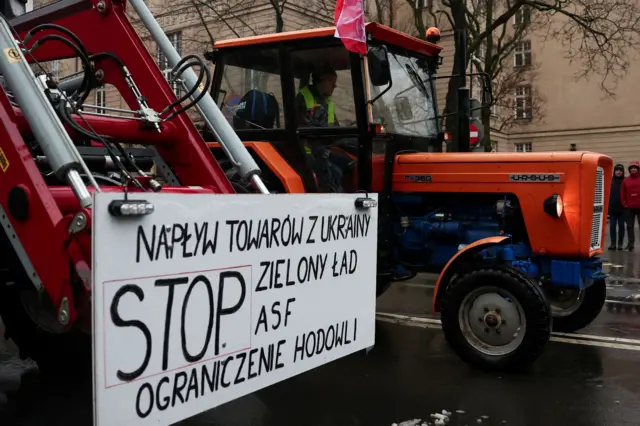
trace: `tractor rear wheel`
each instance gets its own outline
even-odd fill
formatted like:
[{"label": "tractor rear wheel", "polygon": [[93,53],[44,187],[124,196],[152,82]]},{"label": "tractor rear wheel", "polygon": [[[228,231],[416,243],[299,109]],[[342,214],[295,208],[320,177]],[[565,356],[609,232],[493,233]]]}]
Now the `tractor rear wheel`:
[{"label": "tractor rear wheel", "polygon": [[594,281],[592,285],[584,290],[577,290],[552,288],[547,291],[547,295],[550,301],[553,317],[553,331],[558,332],[569,333],[577,331],[587,326],[597,318],[604,306],[606,298],[606,283],[604,279]]},{"label": "tractor rear wheel", "polygon": [[35,289],[17,284],[8,285],[0,282],[0,315],[5,328],[5,338],[13,341],[18,348],[20,358],[25,359],[30,358],[36,363],[41,374],[50,378],[64,377],[66,381],[76,378],[81,380],[91,376],[92,356],[91,336],[83,333],[77,329],[66,332],[60,332],[56,317],[56,311],[46,293],[42,295],[38,295]]},{"label": "tractor rear wheel", "polygon": [[468,271],[447,286],[441,300],[441,318],[443,331],[450,345],[462,360],[473,366],[489,370],[510,371],[523,370],[535,361],[541,354],[550,338],[552,323],[552,318],[549,303],[539,286],[527,276],[511,268],[505,267],[491,267]]}]

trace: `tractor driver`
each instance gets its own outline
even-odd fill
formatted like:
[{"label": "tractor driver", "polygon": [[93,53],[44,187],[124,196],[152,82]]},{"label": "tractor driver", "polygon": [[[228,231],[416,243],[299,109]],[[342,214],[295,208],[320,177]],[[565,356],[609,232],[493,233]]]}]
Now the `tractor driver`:
[{"label": "tractor driver", "polygon": [[339,122],[335,116],[335,106],[332,97],[337,81],[337,74],[335,70],[329,66],[325,66],[313,72],[312,73],[312,84],[306,86],[300,89],[296,97],[296,106],[300,126],[305,127],[322,127],[339,126]]},{"label": "tractor driver", "polygon": [[[296,97],[296,108],[300,127],[336,127],[340,125],[335,115],[335,106],[332,97],[337,81],[337,72],[329,66],[324,66],[311,73],[312,84],[302,87]],[[331,192],[336,193],[343,192],[342,181],[344,172],[351,163],[351,159],[331,151],[331,141],[310,139],[304,142],[305,151],[310,160],[312,168],[318,184],[318,191],[323,192]]]}]

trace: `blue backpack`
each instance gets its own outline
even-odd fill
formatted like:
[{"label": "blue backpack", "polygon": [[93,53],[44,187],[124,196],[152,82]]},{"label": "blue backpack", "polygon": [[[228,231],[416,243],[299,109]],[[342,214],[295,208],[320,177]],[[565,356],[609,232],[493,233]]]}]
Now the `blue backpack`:
[{"label": "blue backpack", "polygon": [[235,113],[233,117],[233,125],[235,129],[273,129],[275,124],[280,128],[279,117],[279,106],[275,96],[271,93],[267,93],[253,89],[243,96],[239,102]]}]

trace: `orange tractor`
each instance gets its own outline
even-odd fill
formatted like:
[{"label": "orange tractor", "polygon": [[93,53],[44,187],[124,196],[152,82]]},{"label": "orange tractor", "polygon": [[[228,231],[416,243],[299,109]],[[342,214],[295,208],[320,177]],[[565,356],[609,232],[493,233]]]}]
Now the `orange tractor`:
[{"label": "orange tractor", "polygon": [[[217,42],[207,58],[215,64],[211,94],[263,172],[263,179],[270,192],[379,192],[379,223],[378,296],[394,282],[409,279],[424,271],[440,273],[433,298],[433,310],[440,313],[443,329],[452,347],[466,362],[484,367],[508,369],[526,366],[540,355],[553,330],[571,333],[592,323],[604,305],[606,290],[601,258],[613,159],[601,154],[585,152],[540,153],[442,153],[443,135],[436,101],[435,76],[441,61],[441,47],[373,22],[366,25],[368,53],[365,57],[348,51],[334,35],[335,27],[249,37]],[[238,191],[255,193],[254,185],[238,176],[232,163],[226,160],[217,142],[207,143]],[[335,223],[337,233],[349,223]],[[209,133],[204,140],[216,140]]]}]

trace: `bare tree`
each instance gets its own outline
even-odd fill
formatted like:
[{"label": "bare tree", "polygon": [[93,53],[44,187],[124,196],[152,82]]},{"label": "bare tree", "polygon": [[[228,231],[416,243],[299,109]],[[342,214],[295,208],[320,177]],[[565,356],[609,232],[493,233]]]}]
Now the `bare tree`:
[{"label": "bare tree", "polygon": [[493,86],[495,116],[489,108],[483,109],[481,116],[483,125],[485,129],[485,151],[491,151],[491,133],[495,131],[501,133],[524,121],[529,122],[539,122],[544,120],[545,106],[545,99],[537,89],[535,83],[538,65],[534,64],[526,67],[508,67],[494,73]]},{"label": "bare tree", "polygon": [[[492,114],[490,108],[484,108],[481,112],[481,118],[485,131],[484,147],[487,152],[492,150],[491,134],[492,130],[501,132],[511,127],[522,120],[542,120],[544,100],[535,86],[535,77],[538,66],[536,59],[532,57],[530,36],[536,31],[548,29],[549,21],[536,15],[518,15],[514,25],[511,19],[497,27],[485,36],[481,36],[494,21],[494,17],[504,6],[504,0],[468,0],[466,11],[468,33],[470,40],[470,45],[482,37],[482,41],[475,46],[470,56],[472,70],[488,74],[492,81],[496,115]],[[472,81],[478,81],[477,88],[480,84],[479,79],[471,77]],[[525,92],[518,96],[517,91]]]},{"label": "bare tree", "polygon": [[284,10],[287,0],[269,0],[269,1],[273,8],[275,13],[275,19],[276,23],[275,32],[278,33],[282,32],[284,28],[284,21],[283,14]]},{"label": "bare tree", "polygon": [[[626,74],[629,66],[630,50],[637,50],[638,36],[640,29],[640,4],[635,0],[442,0],[443,9],[435,10],[432,6],[427,15],[435,16],[435,12],[444,12],[453,27],[458,29],[469,28],[467,63],[472,53],[484,59],[484,67],[495,79],[501,71],[501,67],[522,35],[509,24],[515,16],[528,17],[538,25],[547,26],[547,36],[561,41],[565,47],[568,61],[581,63],[575,78],[582,78],[594,74],[601,76],[600,86],[606,95],[611,96],[618,79]],[[456,110],[456,93],[460,83],[458,79],[452,78],[449,84],[444,113]],[[459,55],[454,55],[453,74],[460,74],[463,65]],[[462,47],[456,37],[455,48],[458,52]],[[486,111],[482,118],[490,121],[490,114]],[[415,14],[424,15],[424,10],[414,9]],[[416,3],[416,0],[405,0],[409,3]]]}]

